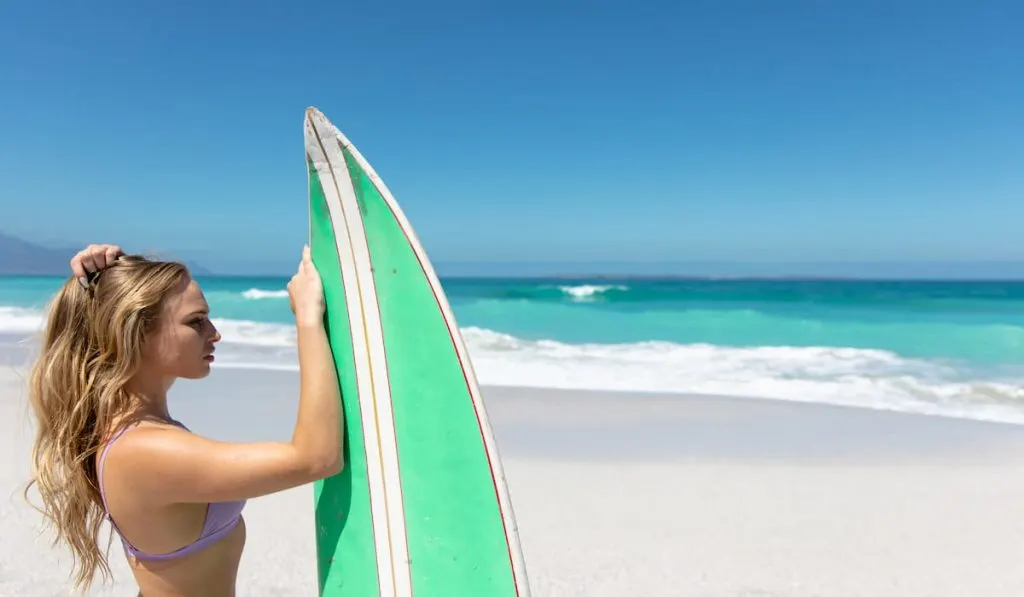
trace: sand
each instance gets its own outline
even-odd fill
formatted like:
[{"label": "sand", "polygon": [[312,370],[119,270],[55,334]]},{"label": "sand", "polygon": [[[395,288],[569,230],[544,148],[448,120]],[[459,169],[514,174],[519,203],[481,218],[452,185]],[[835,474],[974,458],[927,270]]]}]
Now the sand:
[{"label": "sand", "polygon": [[[942,596],[987,597],[1024,595],[1024,474],[1024,427],[811,404],[698,396],[672,396],[487,387],[484,392],[508,475],[534,596],[641,597],[753,597]],[[32,597],[69,594],[67,558],[39,534],[40,517],[21,498],[31,431],[16,370],[0,366],[0,527],[0,595]],[[173,391],[173,414],[198,432],[224,439],[288,438],[292,427],[297,381],[295,373],[217,369],[207,381],[180,383]],[[239,577],[239,595],[315,596],[311,486],[251,501],[246,513],[249,538]],[[94,588],[91,595],[134,595],[134,586],[116,545],[112,549],[116,583]],[[231,418],[239,408],[246,413],[243,426]]]}]

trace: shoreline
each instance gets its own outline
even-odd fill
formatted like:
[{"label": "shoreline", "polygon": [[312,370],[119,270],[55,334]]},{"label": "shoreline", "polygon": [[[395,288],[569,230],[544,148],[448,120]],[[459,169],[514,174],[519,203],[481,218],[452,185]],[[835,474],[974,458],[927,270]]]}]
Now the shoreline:
[{"label": "shoreline", "polygon": [[[481,384],[559,390],[606,391],[635,394],[696,394],[833,405],[1024,425],[1024,369],[1015,358],[1012,364],[966,356],[972,351],[938,343],[940,350],[919,349],[931,336],[909,342],[883,339],[878,329],[854,331],[871,335],[860,348],[825,345],[784,345],[785,334],[803,332],[790,330],[777,339],[765,338],[766,345],[647,342],[635,339],[607,344],[538,339],[545,334],[512,335],[476,325],[488,321],[487,310],[472,323],[461,328]],[[258,314],[278,302],[243,300],[245,285],[212,291],[235,318],[217,319],[224,338],[215,368],[298,370],[293,331],[287,323],[272,322]],[[783,333],[773,327],[784,323],[756,310],[736,320],[737,315],[707,318],[684,313],[676,324],[755,328],[765,324],[769,338]],[[17,342],[28,338],[27,347],[38,341],[14,330],[40,324],[38,314],[26,315],[14,310],[3,319],[12,333],[0,333],[0,364],[10,364],[22,354]],[[970,337],[995,342],[1008,357],[1016,353],[1009,345],[1018,335],[985,325],[971,328]],[[930,332],[940,338],[959,333],[953,322],[939,323]],[[838,325],[835,339],[842,346],[852,331]],[[632,336],[650,338],[661,336],[655,329]],[[910,321],[897,328],[902,335],[917,325]],[[641,319],[642,330],[652,322]],[[892,349],[874,349],[869,346],[888,346]]]},{"label": "shoreline", "polygon": [[[567,398],[600,396],[609,397],[639,397],[657,400],[671,399],[684,400],[708,400],[720,402],[745,401],[761,403],[800,405],[859,412],[868,411],[915,417],[920,417],[1024,428],[1024,409],[1017,413],[1014,405],[990,403],[983,406],[997,409],[995,415],[987,415],[982,412],[952,412],[943,410],[943,405],[926,402],[927,409],[917,409],[901,405],[876,402],[868,404],[855,404],[839,401],[819,400],[811,398],[765,396],[738,394],[725,394],[621,388],[595,389],[534,385],[518,385],[480,382],[482,391],[494,390],[498,392],[519,391],[527,393],[536,392],[554,392]],[[29,363],[29,351],[36,341],[31,335],[0,333],[0,367],[27,373]],[[297,365],[239,365],[228,363],[214,365],[213,374],[298,374]]]}]

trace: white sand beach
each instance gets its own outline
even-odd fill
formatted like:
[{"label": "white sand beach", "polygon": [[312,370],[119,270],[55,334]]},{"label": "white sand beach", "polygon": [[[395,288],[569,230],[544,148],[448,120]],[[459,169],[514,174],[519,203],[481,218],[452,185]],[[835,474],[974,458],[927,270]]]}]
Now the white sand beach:
[{"label": "white sand beach", "polygon": [[[510,484],[535,597],[889,597],[991,597],[1024,595],[1024,474],[1024,427],[810,404],[710,397],[582,392],[491,387],[484,390]],[[41,518],[21,497],[31,433],[18,369],[0,367],[0,527],[0,596],[30,597],[68,595],[67,558],[39,534]],[[288,438],[293,420],[297,375],[289,372],[219,369],[205,382],[182,382],[173,391],[172,412],[198,432],[224,439]],[[246,513],[249,537],[240,575],[240,596],[308,596],[316,594],[311,486],[252,501]],[[111,549],[116,583],[96,586],[91,595],[134,595],[134,587],[115,542]],[[17,354],[7,351],[0,362],[15,363]]]}]

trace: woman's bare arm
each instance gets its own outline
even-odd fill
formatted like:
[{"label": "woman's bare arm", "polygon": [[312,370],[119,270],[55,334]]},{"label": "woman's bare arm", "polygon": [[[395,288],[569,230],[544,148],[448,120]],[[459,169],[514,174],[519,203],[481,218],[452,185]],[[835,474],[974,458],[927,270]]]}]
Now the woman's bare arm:
[{"label": "woman's bare arm", "polygon": [[335,365],[322,323],[298,322],[297,338],[300,367],[300,401],[295,429],[290,442],[229,443],[211,440],[178,428],[162,427],[141,428],[124,436],[117,465],[122,474],[130,475],[134,488],[163,503],[212,502],[253,498],[308,483],[341,472],[343,465],[343,413]]}]

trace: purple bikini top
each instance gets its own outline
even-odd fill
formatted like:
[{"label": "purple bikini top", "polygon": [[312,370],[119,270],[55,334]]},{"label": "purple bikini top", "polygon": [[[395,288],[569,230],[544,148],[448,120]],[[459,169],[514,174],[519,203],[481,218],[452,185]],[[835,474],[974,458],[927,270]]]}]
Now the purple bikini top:
[{"label": "purple bikini top", "polygon": [[[117,432],[107,443],[101,454],[97,472],[101,497],[108,520],[117,532],[127,553],[139,559],[150,560],[167,560],[184,556],[200,550],[218,541],[230,532],[237,524],[241,518],[241,513],[245,506],[247,500],[209,503],[203,528],[198,538],[193,542],[175,551],[164,554],[152,554],[146,553],[134,547],[124,538],[110,514],[106,501],[103,486],[103,469],[108,450],[113,443],[129,428],[127,427]],[[187,430],[186,426],[177,421],[171,422]]]}]

